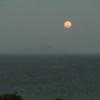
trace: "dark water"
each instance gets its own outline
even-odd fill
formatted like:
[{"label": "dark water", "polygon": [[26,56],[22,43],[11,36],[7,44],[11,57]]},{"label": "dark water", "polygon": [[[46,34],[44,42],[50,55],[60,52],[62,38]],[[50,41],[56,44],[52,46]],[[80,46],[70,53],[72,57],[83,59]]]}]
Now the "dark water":
[{"label": "dark water", "polygon": [[100,100],[100,55],[30,55],[25,56],[11,55],[13,56],[7,55],[1,55],[0,58],[0,93],[11,93],[17,91],[18,91],[19,94],[22,95],[25,100],[54,100],[58,97],[64,97],[65,99],[66,100]]}]

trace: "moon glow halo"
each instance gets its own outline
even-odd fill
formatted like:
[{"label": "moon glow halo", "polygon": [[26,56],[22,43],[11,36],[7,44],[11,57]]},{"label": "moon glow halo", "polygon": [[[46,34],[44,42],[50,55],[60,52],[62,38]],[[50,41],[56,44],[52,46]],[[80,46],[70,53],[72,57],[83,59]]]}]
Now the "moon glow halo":
[{"label": "moon glow halo", "polygon": [[64,22],[64,26],[67,30],[68,29],[72,28],[72,22],[68,20]]}]

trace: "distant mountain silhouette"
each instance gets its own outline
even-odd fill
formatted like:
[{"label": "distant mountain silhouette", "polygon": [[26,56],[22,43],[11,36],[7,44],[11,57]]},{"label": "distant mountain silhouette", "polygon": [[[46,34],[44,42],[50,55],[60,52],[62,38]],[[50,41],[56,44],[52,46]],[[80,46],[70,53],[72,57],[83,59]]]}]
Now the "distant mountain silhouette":
[{"label": "distant mountain silhouette", "polygon": [[24,54],[22,53],[26,54],[29,53],[27,54],[32,54],[30,53],[35,54],[55,54],[64,53],[66,51],[62,49],[58,49],[51,46],[35,46],[35,47],[23,49],[16,51],[19,53],[20,53]]},{"label": "distant mountain silhouette", "polygon": [[8,49],[7,51],[3,51],[2,54],[64,54],[69,53],[72,51],[70,50],[57,48],[47,45],[37,45],[29,48],[18,48]]}]

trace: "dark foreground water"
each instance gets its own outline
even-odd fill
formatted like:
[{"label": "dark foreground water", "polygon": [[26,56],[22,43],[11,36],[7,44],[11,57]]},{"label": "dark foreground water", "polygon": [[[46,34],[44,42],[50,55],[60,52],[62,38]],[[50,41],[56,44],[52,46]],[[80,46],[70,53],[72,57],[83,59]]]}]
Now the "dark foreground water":
[{"label": "dark foreground water", "polygon": [[16,91],[21,95],[23,96],[24,100],[54,100],[58,97],[64,97],[65,99],[66,100],[100,100],[100,55],[38,55],[24,56],[20,56],[16,55],[16,56],[5,55],[1,55],[0,58],[0,94],[5,93],[12,93]]}]

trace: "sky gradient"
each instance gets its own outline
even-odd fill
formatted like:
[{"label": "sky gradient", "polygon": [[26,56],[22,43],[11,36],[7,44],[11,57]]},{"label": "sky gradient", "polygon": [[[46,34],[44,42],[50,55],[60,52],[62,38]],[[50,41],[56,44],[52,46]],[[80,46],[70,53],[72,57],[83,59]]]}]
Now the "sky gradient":
[{"label": "sky gradient", "polygon": [[[100,4],[99,6],[100,2],[99,0],[0,0],[0,54],[7,54],[5,53],[12,54],[26,54],[31,53],[29,54],[40,53],[90,53],[100,53]],[[73,23],[73,28],[70,30],[66,30],[63,25],[64,21],[68,19],[71,19]]]}]

